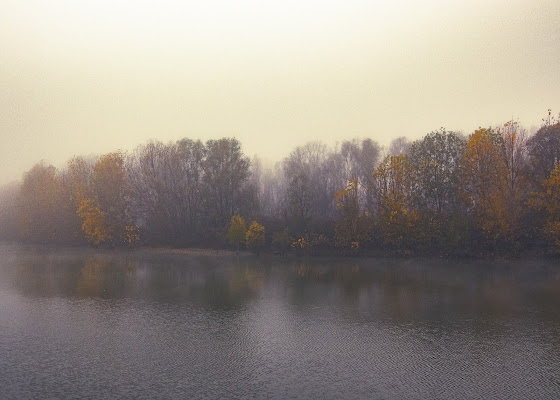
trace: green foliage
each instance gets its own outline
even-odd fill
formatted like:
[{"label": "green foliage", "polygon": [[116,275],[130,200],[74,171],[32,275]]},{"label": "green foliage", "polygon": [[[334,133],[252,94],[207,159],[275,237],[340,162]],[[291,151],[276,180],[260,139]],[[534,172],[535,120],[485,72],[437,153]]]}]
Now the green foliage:
[{"label": "green foliage", "polygon": [[272,238],[272,244],[273,248],[283,254],[289,249],[292,242],[289,235],[287,227],[281,231],[273,233]]},{"label": "green foliage", "polygon": [[453,132],[448,132],[443,129],[429,133],[422,139],[413,143],[410,152],[410,162],[415,171],[419,186],[419,197],[421,204],[425,210],[440,213],[454,210],[457,197],[460,177],[459,168],[466,146],[465,139]]},{"label": "green foliage", "polygon": [[246,233],[247,231],[245,221],[240,215],[234,215],[231,219],[229,228],[227,232],[226,236],[228,240],[231,244],[236,246],[237,250],[241,244],[245,242],[246,238]]}]

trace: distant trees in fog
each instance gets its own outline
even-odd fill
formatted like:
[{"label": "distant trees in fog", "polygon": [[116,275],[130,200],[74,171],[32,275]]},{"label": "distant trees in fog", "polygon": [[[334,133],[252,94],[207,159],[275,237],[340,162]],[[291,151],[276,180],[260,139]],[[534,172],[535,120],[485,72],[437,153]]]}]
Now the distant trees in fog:
[{"label": "distant trees in fog", "polygon": [[548,117],[542,127],[532,137],[515,121],[510,121],[497,129],[478,129],[468,137],[441,129],[411,143],[404,138],[397,138],[386,152],[372,139],[344,141],[332,149],[316,141],[296,147],[286,158],[272,167],[264,165],[257,157],[251,160],[244,155],[239,140],[228,138],[206,141],[184,139],[168,144],[152,141],[129,153],[113,152],[90,161],[76,156],[61,170],[42,162],[27,171],[19,185],[6,188],[0,193],[0,234],[3,238],[28,242],[63,244],[89,243],[99,246],[208,246],[245,245],[256,252],[267,249],[278,252],[415,254],[420,253],[452,254],[515,253],[525,250],[560,251],[560,122]]}]

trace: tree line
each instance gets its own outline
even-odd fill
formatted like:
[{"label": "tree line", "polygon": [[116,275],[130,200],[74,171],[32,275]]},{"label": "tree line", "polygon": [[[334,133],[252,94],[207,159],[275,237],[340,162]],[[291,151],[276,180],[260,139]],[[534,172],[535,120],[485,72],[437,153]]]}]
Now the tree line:
[{"label": "tree line", "polygon": [[552,117],[550,110],[541,127],[532,137],[517,121],[510,121],[497,128],[480,128],[468,136],[440,128],[411,143],[404,138],[395,139],[387,151],[371,139],[345,141],[331,148],[320,142],[311,142],[295,148],[285,159],[270,168],[256,157],[249,159],[242,151],[241,143],[233,137],[206,141],[184,139],[168,144],[153,140],[128,153],[117,151],[92,159],[73,157],[62,170],[41,161],[25,173],[21,182],[0,191],[0,238],[32,243],[77,244],[117,247],[124,246],[221,247],[232,246],[260,251],[330,254],[427,254],[450,255],[519,254],[525,252],[560,253],[560,121]]}]

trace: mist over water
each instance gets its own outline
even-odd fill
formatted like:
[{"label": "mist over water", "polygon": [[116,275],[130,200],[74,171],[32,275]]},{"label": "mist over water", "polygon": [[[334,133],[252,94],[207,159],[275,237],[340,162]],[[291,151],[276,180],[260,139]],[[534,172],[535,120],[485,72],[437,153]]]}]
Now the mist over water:
[{"label": "mist over water", "polygon": [[0,254],[0,399],[50,398],[384,398],[481,398],[560,398],[560,268],[552,261],[468,261],[300,258],[278,257],[177,255],[148,252],[98,252],[86,249],[57,250],[1,245]]}]

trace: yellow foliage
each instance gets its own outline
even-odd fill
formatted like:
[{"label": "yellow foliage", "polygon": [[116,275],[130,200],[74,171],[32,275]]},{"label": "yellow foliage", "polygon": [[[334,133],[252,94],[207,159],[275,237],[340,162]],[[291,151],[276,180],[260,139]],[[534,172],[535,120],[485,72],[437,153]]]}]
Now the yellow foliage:
[{"label": "yellow foliage", "polygon": [[264,226],[253,220],[246,233],[246,242],[247,248],[257,252],[264,246],[265,240],[265,230]]},{"label": "yellow foliage", "polygon": [[104,220],[104,224],[112,237],[114,245],[122,244],[126,236],[125,227],[131,224],[127,216],[126,192],[127,182],[126,173],[124,165],[124,154],[120,152],[115,152],[102,155],[93,167],[91,182],[91,188],[92,198],[95,199],[96,205],[105,215]]},{"label": "yellow foliage", "polygon": [[106,213],[101,210],[95,200],[86,198],[80,202],[77,212],[82,221],[82,229],[88,241],[89,241],[97,245],[111,238],[111,232],[106,222]]},{"label": "yellow foliage", "polygon": [[374,174],[377,182],[380,208],[379,219],[379,227],[385,243],[390,246],[408,251],[421,239],[418,224],[418,213],[413,209],[415,196],[414,190],[415,184],[412,168],[404,154],[399,156],[388,156],[380,165]]},{"label": "yellow foliage", "polygon": [[239,215],[235,215],[231,217],[230,225],[228,231],[226,235],[227,238],[230,243],[236,245],[237,247],[245,241],[246,237],[246,227],[245,220]]},{"label": "yellow foliage", "polygon": [[474,222],[482,231],[487,240],[494,242],[501,240],[509,241],[513,239],[516,214],[512,215],[508,206],[508,169],[505,161],[503,141],[499,134],[491,130],[479,129],[469,139],[463,160],[463,180],[461,184],[462,196],[474,216]]}]

